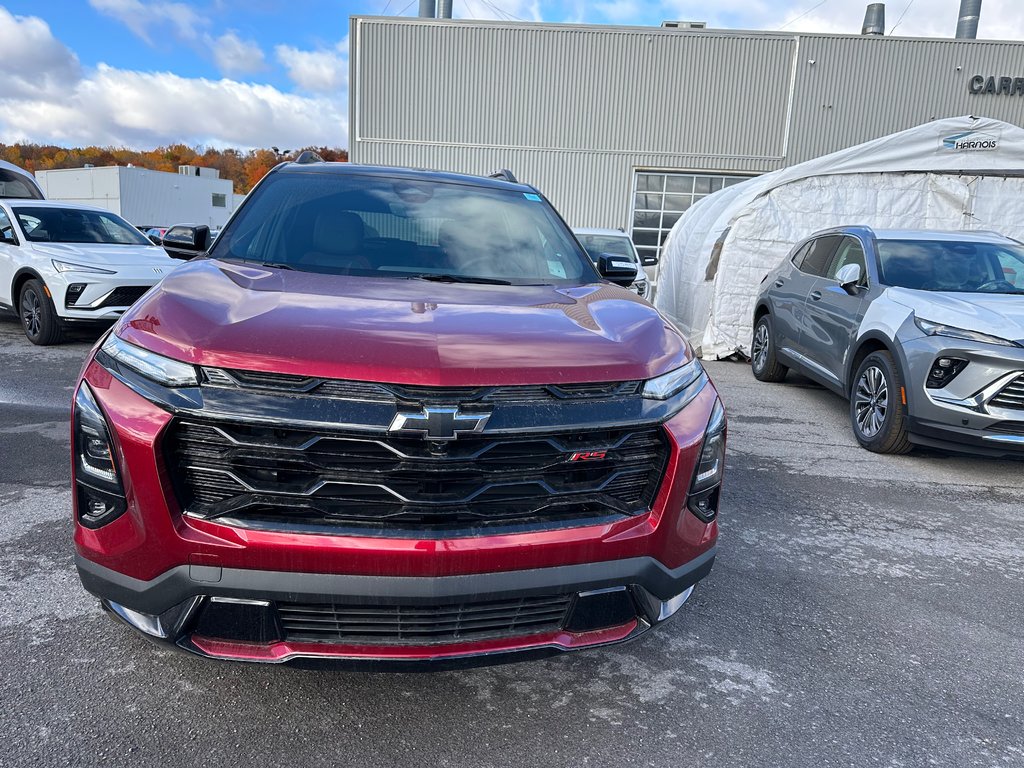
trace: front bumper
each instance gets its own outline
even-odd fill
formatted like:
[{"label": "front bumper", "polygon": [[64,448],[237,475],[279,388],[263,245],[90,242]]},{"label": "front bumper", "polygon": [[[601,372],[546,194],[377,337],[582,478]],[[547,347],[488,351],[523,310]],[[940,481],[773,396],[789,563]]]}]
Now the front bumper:
[{"label": "front bumper", "polygon": [[[169,269],[161,267],[141,266],[110,267],[117,272],[110,275],[72,271],[51,274],[46,281],[50,289],[57,314],[65,321],[109,323],[119,318],[137,298],[126,301],[117,298],[124,293],[133,297],[153,287]],[[69,297],[68,288],[73,285],[81,285],[85,288],[73,298]]]},{"label": "front bumper", "polygon": [[[1024,408],[1006,407],[998,397],[1008,384],[1024,374],[1024,348],[1007,347],[935,336],[919,336],[901,341],[907,375],[910,440],[919,444],[994,456],[1024,453]],[[957,358],[968,362],[962,372],[943,388],[927,388],[926,382],[934,361],[942,357]]]},{"label": "front bumper", "polygon": [[[604,645],[630,640],[672,616],[683,605],[696,583],[710,572],[715,556],[714,548],[673,570],[648,557],[517,571],[436,577],[381,577],[178,566],[149,581],[137,580],[78,557],[77,565],[82,583],[116,617],[151,638],[202,656],[227,660],[279,663],[305,659],[396,662],[485,659],[512,654],[541,655]],[[369,644],[362,639],[315,642],[292,637],[278,615],[279,606],[308,602],[324,605],[367,606],[414,606],[414,610],[451,613],[455,606],[523,599],[554,594],[570,596],[562,624],[537,633],[470,633],[468,638],[426,642],[383,639]]]}]

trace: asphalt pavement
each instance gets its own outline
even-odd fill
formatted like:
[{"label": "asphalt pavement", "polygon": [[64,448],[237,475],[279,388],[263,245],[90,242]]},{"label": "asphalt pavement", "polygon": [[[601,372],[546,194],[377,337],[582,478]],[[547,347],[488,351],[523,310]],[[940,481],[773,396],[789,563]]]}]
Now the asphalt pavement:
[{"label": "asphalt pavement", "polygon": [[0,322],[0,766],[59,765],[408,766],[1024,766],[1024,462],[960,457],[933,451],[905,457],[876,456],[855,445],[843,400],[803,379],[780,385],[759,384],[742,363],[707,363],[731,417],[719,555],[713,572],[674,619],[631,645],[497,667],[432,673],[369,673],[218,663],[162,650],[107,619],[78,583],[72,560],[67,419],[73,383],[95,335],[61,347],[34,348],[13,318]]}]

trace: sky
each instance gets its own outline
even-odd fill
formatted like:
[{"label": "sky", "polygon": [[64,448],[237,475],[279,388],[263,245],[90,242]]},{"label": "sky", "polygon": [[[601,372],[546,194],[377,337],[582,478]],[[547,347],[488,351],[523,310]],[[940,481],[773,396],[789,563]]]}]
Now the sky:
[{"label": "sky", "polygon": [[[223,148],[347,146],[348,18],[352,15],[416,16],[417,0],[0,0],[0,143],[29,142],[75,146],[94,145],[148,149],[173,143]],[[665,19],[705,21],[714,28],[859,33],[867,0],[596,0],[453,0],[454,16],[464,18],[658,26]],[[887,34],[936,37],[953,35],[960,0],[898,0],[887,3]],[[979,38],[1024,40],[1024,0],[983,0]]]}]

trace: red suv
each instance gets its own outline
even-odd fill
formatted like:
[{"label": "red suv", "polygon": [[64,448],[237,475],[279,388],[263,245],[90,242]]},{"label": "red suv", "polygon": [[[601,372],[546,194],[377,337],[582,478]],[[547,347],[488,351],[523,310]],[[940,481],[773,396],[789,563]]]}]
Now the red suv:
[{"label": "red suv", "polygon": [[310,657],[401,662],[569,650],[629,640],[675,613],[713,564],[727,422],[716,391],[682,335],[629,289],[636,268],[608,254],[594,264],[549,203],[532,186],[488,178],[308,161],[276,167],[253,192],[210,248],[206,228],[196,228],[175,244],[201,252],[137,302],[93,350],[76,391],[73,413],[73,474],[77,563],[82,582],[109,612],[146,635],[211,658],[277,662]]}]

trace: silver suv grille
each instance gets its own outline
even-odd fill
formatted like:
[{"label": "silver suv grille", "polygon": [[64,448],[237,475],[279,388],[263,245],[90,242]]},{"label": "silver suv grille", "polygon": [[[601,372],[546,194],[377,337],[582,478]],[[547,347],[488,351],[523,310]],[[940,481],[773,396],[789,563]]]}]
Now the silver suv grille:
[{"label": "silver suv grille", "polygon": [[1024,375],[1021,375],[1004,387],[989,403],[990,406],[1013,409],[1017,409],[1024,410]]}]

